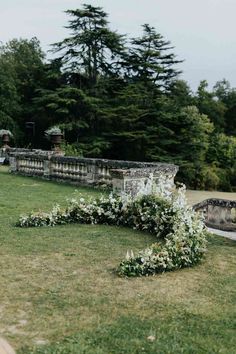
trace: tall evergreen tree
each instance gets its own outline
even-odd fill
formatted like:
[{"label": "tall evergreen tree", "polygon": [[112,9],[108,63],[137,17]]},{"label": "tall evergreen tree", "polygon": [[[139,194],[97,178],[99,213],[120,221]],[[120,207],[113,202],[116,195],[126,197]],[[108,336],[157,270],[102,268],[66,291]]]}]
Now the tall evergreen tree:
[{"label": "tall evergreen tree", "polygon": [[198,87],[196,99],[196,104],[201,114],[206,114],[209,118],[214,124],[216,130],[221,131],[223,130],[225,122],[224,120],[224,116],[226,111],[226,107],[224,103],[221,101],[216,99],[214,92],[210,92],[208,89],[208,84],[206,80],[202,80],[199,85]]},{"label": "tall evergreen tree", "polygon": [[131,39],[131,47],[129,50],[124,64],[126,68],[128,78],[139,80],[145,82],[152,81],[159,89],[167,89],[172,81],[176,78],[181,71],[176,69],[174,65],[181,63],[181,61],[176,59],[176,55],[170,51],[174,48],[170,44],[170,42],[165,40],[162,35],[156,32],[155,28],[147,24],[143,24],[143,36]]},{"label": "tall evergreen tree", "polygon": [[221,103],[225,105],[225,110],[226,110],[224,118],[224,124],[225,132],[229,135],[236,135],[236,90],[235,88],[231,88],[230,84],[227,80],[223,79],[223,80],[217,82],[214,87],[214,91],[213,91],[215,95]]},{"label": "tall evergreen tree", "polygon": [[90,5],[84,4],[82,9],[72,10],[67,10],[66,13],[72,17],[67,28],[71,31],[71,36],[66,38],[62,41],[54,44],[53,49],[55,53],[61,53],[60,59],[67,70],[72,73],[78,73],[84,76],[88,79],[88,84],[93,87],[97,82],[100,75],[116,72],[118,65],[116,58],[119,56],[123,49],[123,36],[119,35],[115,32],[109,29],[106,12],[103,11],[101,7],[95,7]]},{"label": "tall evergreen tree", "polygon": [[169,90],[168,97],[172,99],[176,105],[176,106],[180,108],[193,105],[194,103],[194,99],[193,94],[189,86],[186,81],[182,80],[176,80],[171,83]]}]

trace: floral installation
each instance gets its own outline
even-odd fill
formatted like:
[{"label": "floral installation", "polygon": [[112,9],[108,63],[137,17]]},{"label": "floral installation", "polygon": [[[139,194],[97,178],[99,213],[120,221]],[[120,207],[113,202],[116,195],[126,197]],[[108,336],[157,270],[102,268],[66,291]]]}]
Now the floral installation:
[{"label": "floral installation", "polygon": [[193,211],[187,204],[185,196],[185,186],[178,189],[177,195],[173,195],[169,208],[161,212],[159,223],[159,231],[157,231],[157,236],[164,236],[164,242],[159,242],[155,243],[143,251],[139,252],[137,256],[134,256],[133,252],[128,252],[124,261],[122,261],[118,269],[119,274],[129,276],[133,276],[152,275],[158,273],[192,266],[200,261],[206,251],[207,237],[207,231],[203,222],[202,216]]},{"label": "floral installation", "polygon": [[45,131],[45,136],[48,138],[50,138],[50,136],[55,135],[62,135],[62,129],[61,131],[60,127],[57,126],[53,126],[51,127]]},{"label": "floral installation", "polygon": [[158,185],[154,195],[144,195],[133,200],[126,196],[116,196],[111,193],[108,197],[102,196],[97,199],[91,199],[87,201],[81,197],[69,200],[67,208],[62,210],[58,204],[53,208],[50,213],[39,212],[20,217],[17,225],[21,227],[46,226],[52,226],[70,223],[121,225],[148,232],[155,235],[159,241],[135,255],[132,251],[128,251],[126,257],[120,264],[117,270],[119,275],[126,276],[136,276],[151,275],[180,268],[192,266],[200,261],[206,251],[207,236],[207,232],[203,222],[202,216],[193,211],[191,207],[187,205],[185,194],[185,186],[181,185],[174,193],[166,192],[165,188]]},{"label": "floral installation", "polygon": [[0,135],[1,139],[4,135],[7,135],[11,137],[13,137],[13,135],[10,130],[2,129],[0,131]]}]

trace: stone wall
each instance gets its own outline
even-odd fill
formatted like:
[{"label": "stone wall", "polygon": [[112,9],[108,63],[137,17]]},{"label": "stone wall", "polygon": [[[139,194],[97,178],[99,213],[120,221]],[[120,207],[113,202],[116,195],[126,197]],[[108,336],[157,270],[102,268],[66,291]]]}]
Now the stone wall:
[{"label": "stone wall", "polygon": [[15,148],[9,147],[11,148],[0,148],[0,157],[4,157],[5,159],[5,164],[9,164],[9,161],[10,155],[17,154],[26,154],[26,155],[30,153],[37,155],[46,155],[44,154],[51,155],[56,153],[52,151],[47,151],[39,149],[33,149],[19,148]]},{"label": "stone wall", "polygon": [[203,213],[205,221],[206,226],[213,228],[218,229],[225,231],[235,231],[236,229],[235,217],[236,217],[235,213],[236,207],[236,201],[215,198],[211,198],[203,201],[194,205],[193,208],[195,211],[199,211]]},{"label": "stone wall", "polygon": [[155,187],[160,179],[165,182],[166,188],[170,189],[174,187],[174,178],[178,170],[177,166],[171,164],[153,163],[138,162],[115,160],[98,159],[74,157],[68,157],[52,155],[51,152],[34,153],[35,151],[22,152],[16,151],[11,151],[10,156],[10,172],[30,176],[36,176],[57,181],[62,181],[80,185],[100,186],[113,187],[113,190],[119,193],[123,192],[134,197],[139,194],[149,194],[155,191]]},{"label": "stone wall", "polygon": [[4,163],[4,164],[8,164],[9,162],[9,156],[8,151],[4,148],[0,148],[0,154],[1,164]]}]

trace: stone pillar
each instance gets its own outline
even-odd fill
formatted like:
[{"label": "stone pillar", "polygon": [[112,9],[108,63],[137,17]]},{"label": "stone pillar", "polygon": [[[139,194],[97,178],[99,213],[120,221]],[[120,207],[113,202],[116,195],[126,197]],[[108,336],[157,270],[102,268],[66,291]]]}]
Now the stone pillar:
[{"label": "stone pillar", "polygon": [[9,159],[9,164],[10,164],[9,168],[9,172],[13,172],[13,173],[18,171],[18,158],[15,156],[10,156]]},{"label": "stone pillar", "polygon": [[115,169],[114,170],[110,170],[110,172],[112,180],[113,192],[116,194],[120,194],[124,193],[125,187],[124,174],[125,170],[121,170]]},{"label": "stone pillar", "polygon": [[158,168],[141,168],[119,169],[115,169],[109,170],[112,178],[113,191],[116,193],[129,195],[132,199],[143,195],[155,194],[157,190],[158,181],[162,181],[161,182],[165,188],[171,191],[174,185],[174,177],[177,170],[176,168],[175,174],[172,170],[172,178],[170,178],[170,174],[168,170],[161,166]]},{"label": "stone pillar", "polygon": [[46,159],[44,160],[43,161],[43,174],[44,178],[49,179],[50,179],[51,175],[51,163],[50,159]]},{"label": "stone pillar", "polygon": [[216,205],[210,205],[209,204],[208,209],[207,221],[214,224],[223,224],[232,223],[232,219],[231,210],[229,207]]}]

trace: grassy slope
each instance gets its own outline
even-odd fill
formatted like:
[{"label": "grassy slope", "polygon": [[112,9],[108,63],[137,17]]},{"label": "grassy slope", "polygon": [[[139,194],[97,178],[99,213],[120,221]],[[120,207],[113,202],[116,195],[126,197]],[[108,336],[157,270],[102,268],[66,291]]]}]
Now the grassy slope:
[{"label": "grassy slope", "polygon": [[[39,209],[48,210],[54,202],[65,203],[65,198],[72,195],[74,187],[41,181],[36,179],[8,175],[5,169],[0,168],[0,332],[21,354],[38,353],[50,354],[109,353],[235,353],[236,341],[235,331],[236,327],[236,243],[226,239],[214,237],[210,240],[207,258],[202,264],[194,268],[147,278],[123,279],[116,276],[114,269],[123,257],[127,249],[139,250],[154,241],[152,237],[132,230],[103,226],[77,225],[59,226],[54,228],[22,229],[14,227],[14,223],[21,213]],[[89,189],[79,189],[85,195],[99,193]]]}]

